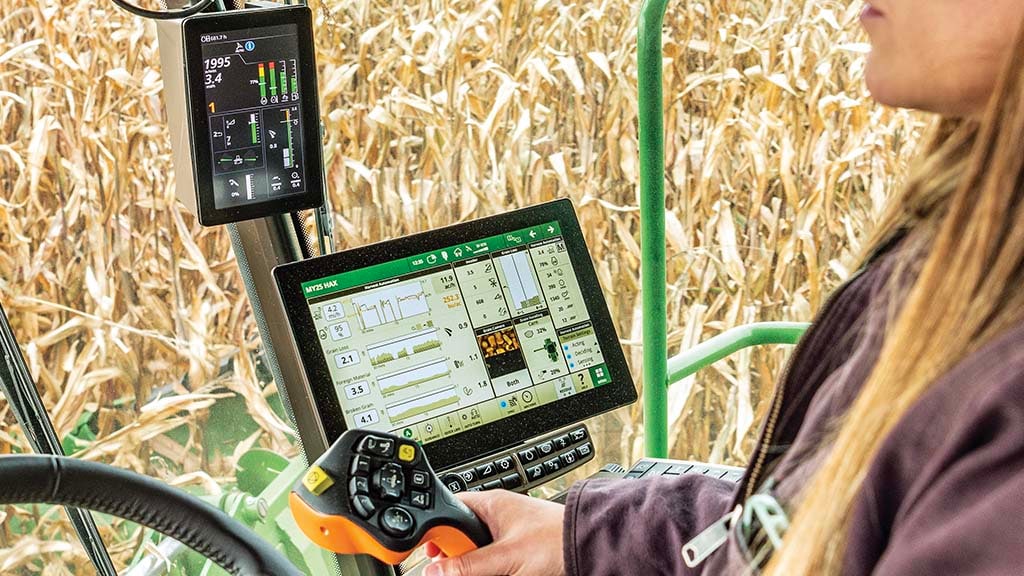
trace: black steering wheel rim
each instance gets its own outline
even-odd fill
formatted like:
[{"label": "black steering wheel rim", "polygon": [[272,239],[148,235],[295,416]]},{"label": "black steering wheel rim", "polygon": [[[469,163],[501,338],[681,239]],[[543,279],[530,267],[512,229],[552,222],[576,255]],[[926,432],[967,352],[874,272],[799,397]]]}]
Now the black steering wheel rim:
[{"label": "black steering wheel rim", "polygon": [[303,576],[301,572],[282,555],[245,526],[204,501],[151,478],[107,465],[58,456],[34,455],[0,456],[0,505],[45,504],[69,506],[113,515],[142,525],[173,538],[214,562],[234,576]]}]

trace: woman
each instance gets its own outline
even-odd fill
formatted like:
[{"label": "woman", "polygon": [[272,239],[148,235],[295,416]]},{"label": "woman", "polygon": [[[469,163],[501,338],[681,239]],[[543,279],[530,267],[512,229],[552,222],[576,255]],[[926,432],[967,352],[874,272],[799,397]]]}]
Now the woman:
[{"label": "woman", "polygon": [[[464,556],[433,563],[426,576],[657,574],[747,574],[760,569],[774,576],[851,575],[1024,575],[1024,56],[1024,3],[1019,0],[881,0],[865,9],[861,18],[873,45],[866,68],[867,87],[878,102],[936,113],[941,118],[906,186],[878,227],[862,269],[825,305],[799,347],[777,391],[762,437],[739,493],[722,481],[694,476],[635,481],[591,481],[574,485],[565,506],[507,493],[467,494],[464,499],[491,528],[495,543]],[[791,522],[777,551],[763,529],[747,534],[723,517],[759,493],[781,502]],[[679,550],[692,538],[715,524],[733,526],[723,546],[701,545],[708,558],[693,568],[686,566]]]}]

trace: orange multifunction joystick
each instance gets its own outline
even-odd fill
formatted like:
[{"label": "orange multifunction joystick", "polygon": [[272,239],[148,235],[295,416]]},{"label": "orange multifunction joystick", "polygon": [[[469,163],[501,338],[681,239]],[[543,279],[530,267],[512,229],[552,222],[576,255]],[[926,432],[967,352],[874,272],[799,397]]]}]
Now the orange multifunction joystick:
[{"label": "orange multifunction joystick", "polygon": [[388,564],[398,565],[423,543],[434,542],[447,556],[457,556],[490,543],[491,536],[486,526],[440,482],[429,464],[421,446],[414,442],[385,433],[351,430],[346,432],[315,463],[295,485],[289,499],[292,513],[300,528],[313,542],[326,549],[343,554],[369,554]]}]

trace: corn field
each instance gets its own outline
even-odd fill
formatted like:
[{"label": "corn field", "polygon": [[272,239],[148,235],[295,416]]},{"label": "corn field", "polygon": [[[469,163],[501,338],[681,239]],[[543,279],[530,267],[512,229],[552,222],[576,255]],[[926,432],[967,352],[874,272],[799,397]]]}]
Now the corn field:
[{"label": "corn field", "polygon": [[[54,424],[68,453],[151,475],[198,493],[215,493],[233,482],[238,455],[256,446],[294,457],[299,450],[276,402],[276,387],[260,363],[260,339],[224,229],[204,229],[176,202],[154,24],[120,12],[106,0],[3,0],[0,4],[0,295]],[[566,196],[573,199],[635,380],[642,381],[637,123],[636,32],[639,5],[623,0],[407,0],[314,0],[327,185],[333,205],[338,248],[352,247]],[[862,241],[904,173],[925,118],[873,104],[862,83],[866,42],[857,20],[861,4],[835,1],[683,0],[670,5],[664,28],[669,347],[672,355],[729,328],[758,320],[808,321],[831,289],[850,274]],[[736,354],[670,389],[672,457],[745,464],[787,349],[767,346]],[[60,508],[0,507],[0,574],[91,574],[89,563]],[[590,421],[598,457],[569,481],[593,472],[604,462],[630,463],[643,452],[642,410],[639,403]],[[128,566],[141,543],[141,532],[125,523],[104,521],[100,528],[119,569]],[[31,450],[5,399],[0,399],[0,455]],[[243,434],[230,446],[213,437],[218,419],[234,410],[244,415]]]}]

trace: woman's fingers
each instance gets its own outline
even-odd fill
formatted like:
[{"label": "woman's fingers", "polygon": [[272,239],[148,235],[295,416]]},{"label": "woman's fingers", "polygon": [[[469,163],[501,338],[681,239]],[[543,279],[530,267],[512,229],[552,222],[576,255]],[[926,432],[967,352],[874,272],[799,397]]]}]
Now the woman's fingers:
[{"label": "woman's fingers", "polygon": [[494,544],[483,549],[478,549],[453,558],[446,558],[436,561],[425,568],[422,576],[503,576],[514,573],[509,563],[510,556],[494,549]]},{"label": "woman's fingers", "polygon": [[431,541],[426,544],[425,548],[425,552],[428,557],[433,558],[439,557],[443,554],[441,550],[434,542]]},{"label": "woman's fingers", "polygon": [[494,543],[450,559],[436,545],[428,543],[426,553],[435,561],[423,571],[424,576],[558,576],[564,573],[562,558],[562,529],[564,509],[561,505],[501,490],[482,493],[463,493],[456,495],[487,525]]},{"label": "woman's fingers", "polygon": [[[489,525],[495,521],[495,511],[500,509],[500,503],[513,494],[500,489],[487,492],[465,492],[455,495],[474,512],[484,523]],[[497,506],[494,502],[498,502]]]}]

